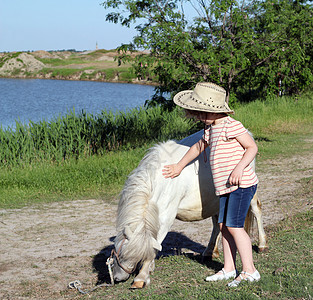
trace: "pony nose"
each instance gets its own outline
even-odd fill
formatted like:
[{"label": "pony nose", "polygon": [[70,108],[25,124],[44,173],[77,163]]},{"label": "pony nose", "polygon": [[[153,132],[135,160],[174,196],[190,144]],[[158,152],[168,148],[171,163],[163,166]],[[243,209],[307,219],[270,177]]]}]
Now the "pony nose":
[{"label": "pony nose", "polygon": [[119,274],[114,274],[113,278],[114,280],[114,281],[118,282],[125,281],[131,276],[125,272],[125,274],[117,273]]}]

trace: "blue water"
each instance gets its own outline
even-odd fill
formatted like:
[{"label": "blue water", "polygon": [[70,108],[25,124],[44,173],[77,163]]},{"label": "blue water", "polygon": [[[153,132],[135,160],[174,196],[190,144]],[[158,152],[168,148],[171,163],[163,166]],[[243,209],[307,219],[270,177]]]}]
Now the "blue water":
[{"label": "blue water", "polygon": [[0,124],[5,129],[9,127],[14,128],[16,120],[22,123],[27,123],[30,121],[37,122],[43,120],[49,121],[58,116],[63,115],[75,109],[75,113],[79,113],[83,110],[89,113],[95,114],[99,113],[103,110],[120,111],[125,111],[136,107],[143,106],[146,100],[152,98],[154,87],[144,85],[113,83],[100,82],[80,81],[51,80],[29,79],[8,79],[0,78]]}]

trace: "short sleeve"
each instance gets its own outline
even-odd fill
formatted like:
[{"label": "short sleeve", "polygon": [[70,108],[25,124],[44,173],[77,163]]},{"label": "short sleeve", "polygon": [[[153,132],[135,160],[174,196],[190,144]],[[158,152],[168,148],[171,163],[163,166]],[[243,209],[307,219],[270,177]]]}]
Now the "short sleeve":
[{"label": "short sleeve", "polygon": [[226,133],[226,137],[227,139],[231,139],[236,138],[236,137],[244,134],[248,132],[248,131],[242,124],[242,123],[236,120],[234,120],[228,124]]}]

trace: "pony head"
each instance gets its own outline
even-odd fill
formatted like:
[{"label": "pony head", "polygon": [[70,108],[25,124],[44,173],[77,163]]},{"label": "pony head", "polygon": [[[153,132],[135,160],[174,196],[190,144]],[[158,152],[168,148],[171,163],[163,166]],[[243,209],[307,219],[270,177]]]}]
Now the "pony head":
[{"label": "pony head", "polygon": [[116,282],[123,281],[127,280],[132,273],[133,273],[136,268],[138,262],[134,261],[132,261],[126,257],[125,256],[125,252],[127,252],[128,245],[132,234],[131,233],[129,227],[126,228],[122,232],[117,235],[115,239],[114,244],[115,249],[113,259],[114,259],[113,268],[113,277]]},{"label": "pony head", "polygon": [[[113,257],[114,261],[113,266],[113,277],[115,282],[123,281],[127,280],[132,273],[134,273],[139,263],[144,259],[154,259],[156,252],[161,250],[161,246],[153,237],[148,238],[148,242],[150,240],[149,246],[147,247],[139,243],[137,238],[140,228],[137,228],[133,233],[128,226],[124,226],[126,227],[116,236],[114,243],[115,250],[113,251],[114,255]],[[141,252],[145,248],[145,253]],[[151,251],[147,251],[148,248]]]}]

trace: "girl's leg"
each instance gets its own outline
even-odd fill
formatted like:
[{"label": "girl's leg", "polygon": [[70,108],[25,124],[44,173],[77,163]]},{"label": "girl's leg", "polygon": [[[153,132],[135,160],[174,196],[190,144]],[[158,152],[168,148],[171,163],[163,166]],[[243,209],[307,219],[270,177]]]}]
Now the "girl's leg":
[{"label": "girl's leg", "polygon": [[229,193],[220,197],[220,203],[219,216],[218,221],[222,235],[222,241],[224,257],[224,268],[215,274],[210,276],[206,277],[206,281],[214,281],[228,279],[236,277],[236,268],[235,264],[236,256],[236,246],[235,242],[233,238],[229,232],[223,221],[226,215]]},{"label": "girl's leg", "polygon": [[218,221],[222,235],[222,242],[224,257],[224,269],[227,273],[236,269],[235,263],[236,259],[236,245],[234,240],[232,236],[228,230],[225,223],[227,215],[228,206],[229,198],[230,194],[220,195],[219,212],[219,216]]},{"label": "girl's leg", "polygon": [[[243,271],[249,274],[253,274],[256,270],[256,269],[253,263],[252,246],[250,238],[244,228],[244,221],[249,208],[250,203],[256,189],[256,185],[248,188],[239,188],[235,191],[230,194],[228,201],[226,219],[225,226],[232,237],[239,253],[242,262],[242,266]],[[244,278],[248,275],[244,274],[243,273],[242,277]]]},{"label": "girl's leg", "polygon": [[[234,241],[237,247],[242,263],[242,270],[247,273],[252,274],[256,271],[256,269],[253,262],[252,247],[251,241],[249,236],[245,230],[244,228],[236,228],[228,227],[228,230]],[[243,277],[245,277],[244,274]]]},{"label": "girl's leg", "polygon": [[228,229],[225,225],[226,224],[221,223],[220,225],[220,229],[222,234],[222,242],[224,257],[224,268],[227,273],[236,269],[236,253],[237,249],[235,241],[233,237]]}]

